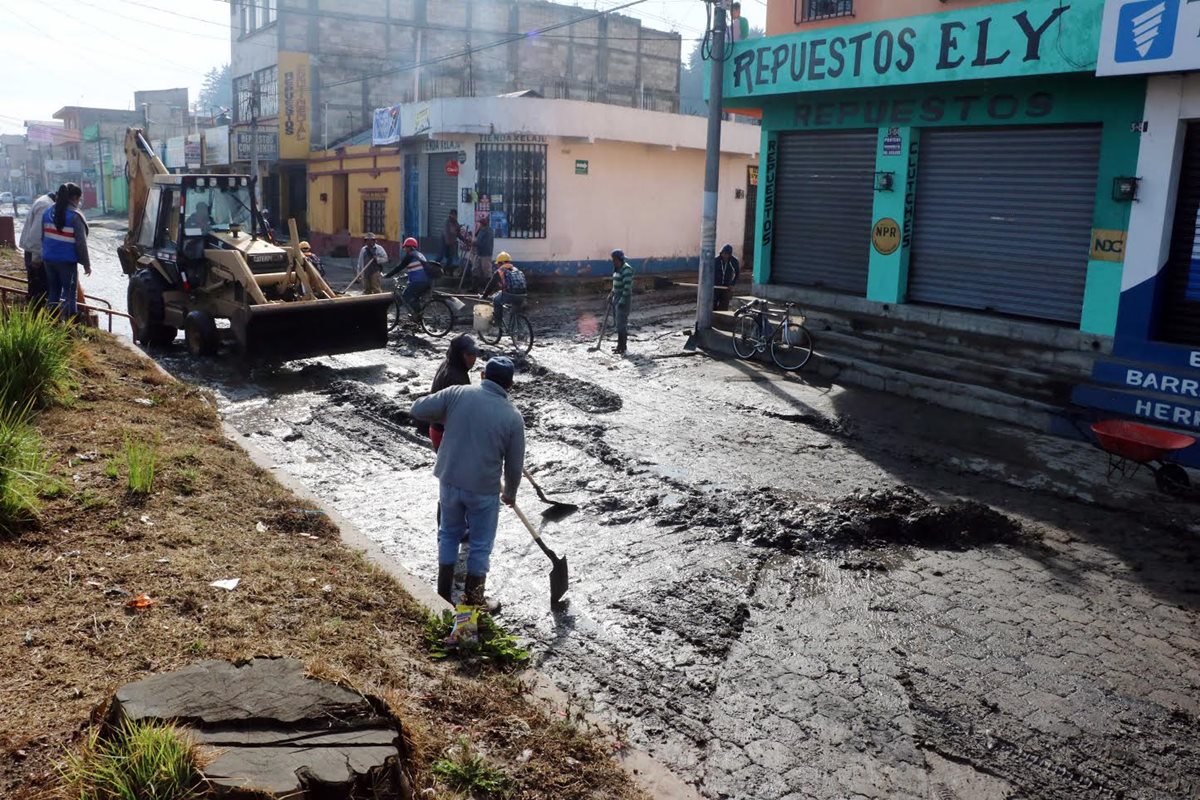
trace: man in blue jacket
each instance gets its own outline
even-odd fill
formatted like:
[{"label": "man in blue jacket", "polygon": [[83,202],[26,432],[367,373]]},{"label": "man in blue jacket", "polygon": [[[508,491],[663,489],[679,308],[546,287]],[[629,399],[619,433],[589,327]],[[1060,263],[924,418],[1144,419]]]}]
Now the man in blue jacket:
[{"label": "man in blue jacket", "polygon": [[440,482],[440,507],[438,593],[449,602],[460,543],[469,534],[469,548],[464,598],[467,604],[485,606],[495,613],[500,605],[487,602],[484,591],[497,529],[500,501],[513,506],[522,475],[525,445],[523,418],[508,398],[515,371],[513,362],[504,356],[488,360],[480,386],[452,386],[415,402],[411,410],[412,417],[423,422],[441,424],[445,428],[434,471]]}]

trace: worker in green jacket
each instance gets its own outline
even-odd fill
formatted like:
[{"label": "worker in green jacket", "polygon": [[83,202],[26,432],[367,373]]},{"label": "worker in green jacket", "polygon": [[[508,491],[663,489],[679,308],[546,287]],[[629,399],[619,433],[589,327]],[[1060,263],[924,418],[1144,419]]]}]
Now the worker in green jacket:
[{"label": "worker in green jacket", "polygon": [[628,320],[633,291],[634,271],[633,267],[626,259],[622,250],[617,249],[612,251],[611,256],[614,270],[613,277],[613,288],[611,297],[614,308],[617,334],[618,340],[613,352],[617,354],[625,354],[626,350]]}]

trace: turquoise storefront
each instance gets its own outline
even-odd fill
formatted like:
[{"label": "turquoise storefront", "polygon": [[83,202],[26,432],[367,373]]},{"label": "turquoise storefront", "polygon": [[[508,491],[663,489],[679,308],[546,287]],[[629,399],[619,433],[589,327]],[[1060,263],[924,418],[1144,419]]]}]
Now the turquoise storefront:
[{"label": "turquoise storefront", "polygon": [[1104,0],[1057,4],[1026,0],[877,23],[842,26],[738,43],[725,67],[725,106],[761,109],[763,124],[754,279],[762,287],[842,293],[882,304],[921,303],[1063,325],[1106,337],[1114,333],[1121,291],[1123,246],[1133,199],[1116,190],[1124,177],[1136,175],[1147,81],[1141,77],[1094,77]]}]

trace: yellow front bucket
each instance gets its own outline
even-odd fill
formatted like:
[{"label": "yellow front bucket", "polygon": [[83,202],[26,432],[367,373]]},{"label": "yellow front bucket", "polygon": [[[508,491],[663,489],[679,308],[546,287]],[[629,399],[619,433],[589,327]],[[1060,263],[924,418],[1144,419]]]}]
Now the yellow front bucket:
[{"label": "yellow front bucket", "polygon": [[389,293],[319,300],[287,302],[250,306],[240,330],[234,329],[245,357],[255,360],[280,361],[382,348],[387,344],[387,310],[393,300]]}]

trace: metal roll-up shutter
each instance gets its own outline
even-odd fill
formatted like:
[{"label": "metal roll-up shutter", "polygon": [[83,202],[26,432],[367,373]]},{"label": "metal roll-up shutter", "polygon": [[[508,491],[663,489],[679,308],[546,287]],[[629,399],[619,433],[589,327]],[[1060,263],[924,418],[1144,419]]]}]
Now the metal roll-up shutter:
[{"label": "metal roll-up shutter", "polygon": [[442,234],[449,212],[457,208],[458,177],[447,175],[446,166],[449,162],[457,160],[457,153],[444,153],[428,155],[428,186],[426,232],[427,242],[422,243],[426,254],[431,256],[442,252]]},{"label": "metal roll-up shutter", "polygon": [[774,235],[772,250],[771,283],[817,287],[862,295],[866,293],[874,193],[873,187],[878,133],[874,129],[815,133],[801,132],[779,134],[775,200]]},{"label": "metal roll-up shutter", "polygon": [[1100,126],[926,130],[921,135],[908,291],[910,301],[984,310],[1045,320],[1079,323],[1089,258],[1099,167],[1101,132]]},{"label": "metal roll-up shutter", "polygon": [[1170,250],[1164,276],[1160,338],[1169,342],[1190,345],[1200,345],[1200,122],[1191,122],[1187,129]]}]

